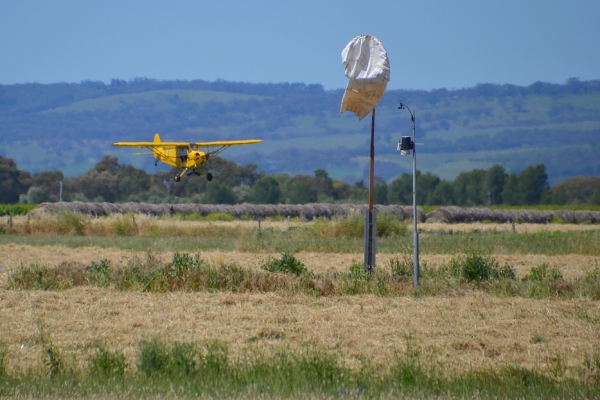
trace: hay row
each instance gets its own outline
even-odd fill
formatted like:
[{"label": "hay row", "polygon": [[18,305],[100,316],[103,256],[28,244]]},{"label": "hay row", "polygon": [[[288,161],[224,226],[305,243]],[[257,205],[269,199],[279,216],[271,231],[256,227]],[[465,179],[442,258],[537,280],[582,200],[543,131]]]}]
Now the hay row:
[{"label": "hay row", "polygon": [[525,223],[544,224],[558,221],[575,224],[580,223],[600,223],[600,212],[594,211],[550,210],[493,210],[485,208],[462,208],[454,206],[441,207],[427,214],[426,219],[429,222],[446,223],[468,223],[488,221],[498,223]]},{"label": "hay row", "polygon": [[[263,219],[267,217],[299,217],[305,220],[311,220],[317,218],[331,218],[337,216],[343,217],[352,214],[363,214],[368,207],[364,205],[316,203],[301,205],[280,204],[276,205],[261,205],[245,203],[234,205],[206,204],[172,204],[124,203],[100,203],[65,202],[61,203],[43,203],[30,213],[34,215],[52,214],[61,211],[66,211],[95,216],[107,216],[113,214],[123,214],[128,212],[156,216],[179,214],[187,215],[194,213],[203,216],[215,213],[231,214],[235,219],[246,215],[253,219]],[[532,223],[543,224],[559,221],[567,223],[600,223],[600,212],[596,211],[548,210],[493,210],[485,208],[464,208],[453,206],[439,208],[427,214],[418,208],[418,222],[456,223],[470,223],[487,221],[498,223]],[[412,219],[412,207],[399,205],[375,205],[376,212],[395,215],[402,220]]]},{"label": "hay row", "polygon": [[[281,204],[277,205],[259,205],[246,203],[233,205],[209,204],[153,204],[129,202],[125,203],[105,203],[64,202],[62,203],[42,203],[30,214],[35,215],[53,214],[62,211],[66,211],[95,216],[107,216],[113,214],[123,214],[128,212],[155,216],[179,214],[188,215],[194,213],[203,216],[216,213],[225,213],[237,218],[248,216],[253,219],[263,219],[267,217],[299,217],[305,220],[311,220],[317,218],[331,218],[337,216],[343,217],[351,214],[362,213],[368,208],[364,205],[315,203],[300,205]],[[380,213],[392,214],[403,220],[412,218],[412,207],[397,205],[378,205],[374,208]],[[419,220],[424,221],[425,215],[422,210],[418,210]]]}]

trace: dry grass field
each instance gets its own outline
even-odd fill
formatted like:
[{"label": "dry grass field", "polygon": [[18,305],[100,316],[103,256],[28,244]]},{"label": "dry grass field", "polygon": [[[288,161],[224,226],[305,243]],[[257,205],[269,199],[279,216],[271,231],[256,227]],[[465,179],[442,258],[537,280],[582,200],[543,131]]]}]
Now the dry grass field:
[{"label": "dry grass field", "polygon": [[[504,298],[476,290],[455,290],[432,296],[379,297],[374,295],[314,296],[283,291],[270,293],[190,292],[148,293],[87,286],[58,291],[22,290],[9,289],[8,276],[22,265],[37,263],[53,266],[65,261],[75,261],[84,264],[105,259],[114,267],[123,266],[134,257],[143,258],[147,252],[95,247],[34,246],[23,243],[0,244],[0,342],[6,346],[5,366],[8,373],[42,368],[42,340],[49,340],[60,350],[63,360],[81,365],[98,345],[121,350],[130,361],[129,368],[133,369],[140,340],[159,337],[170,342],[220,340],[230,348],[230,357],[257,352],[269,354],[285,349],[291,351],[314,348],[336,353],[347,368],[358,369],[366,362],[384,368],[397,355],[416,357],[425,365],[442,365],[456,371],[497,369],[509,365],[535,370],[559,379],[570,376],[580,379],[598,379],[598,371],[584,368],[585,360],[600,352],[600,302],[587,298],[559,299]],[[533,254],[493,254],[498,263],[512,265],[520,279],[534,267],[543,264],[559,270],[567,282],[579,278],[600,265],[600,257],[577,254],[547,255]],[[235,264],[246,269],[257,270],[270,257],[277,257],[281,253],[212,250],[200,252],[202,258],[217,266]],[[353,260],[362,261],[362,254],[300,252],[294,254],[312,272],[347,271]],[[161,231],[171,229],[179,231],[211,225],[254,229],[257,222],[203,222],[158,220],[139,216],[137,221],[140,231],[149,223],[161,225]],[[453,231],[458,232],[513,231],[511,224],[425,224],[419,225],[422,232]],[[595,225],[523,225],[514,227],[517,232],[597,230]],[[421,263],[435,269],[448,262],[454,254],[424,254]],[[307,223],[263,221],[262,229],[282,230]],[[387,265],[396,254],[378,254],[378,265]],[[167,262],[173,257],[173,252],[158,252],[157,257]],[[15,217],[17,227],[26,222]]]}]

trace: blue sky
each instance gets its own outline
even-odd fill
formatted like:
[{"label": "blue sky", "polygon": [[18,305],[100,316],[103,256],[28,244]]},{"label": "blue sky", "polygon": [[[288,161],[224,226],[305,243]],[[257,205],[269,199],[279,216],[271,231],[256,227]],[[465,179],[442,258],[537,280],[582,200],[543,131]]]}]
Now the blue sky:
[{"label": "blue sky", "polygon": [[390,60],[392,77],[387,89],[456,89],[486,83],[528,85],[536,81],[560,83],[573,76],[583,80],[600,79],[600,0],[555,1],[551,0],[404,1],[398,0],[330,1],[326,0],[168,1],[97,0],[60,1],[0,0],[0,84],[72,82],[87,80],[110,82],[113,78],[128,80],[141,77],[163,80],[224,80],[250,82],[298,82],[322,84],[327,90],[346,87],[340,54],[344,46],[355,36],[366,33],[376,36],[385,44]]}]

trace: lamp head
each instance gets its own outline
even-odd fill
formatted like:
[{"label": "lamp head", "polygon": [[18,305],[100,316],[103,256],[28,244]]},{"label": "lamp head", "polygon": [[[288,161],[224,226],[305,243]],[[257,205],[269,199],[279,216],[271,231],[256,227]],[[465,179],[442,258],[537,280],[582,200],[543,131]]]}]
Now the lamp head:
[{"label": "lamp head", "polygon": [[400,151],[401,156],[402,155],[409,155],[411,150],[414,150],[414,143],[411,138],[410,136],[403,136],[398,144],[397,150]]}]

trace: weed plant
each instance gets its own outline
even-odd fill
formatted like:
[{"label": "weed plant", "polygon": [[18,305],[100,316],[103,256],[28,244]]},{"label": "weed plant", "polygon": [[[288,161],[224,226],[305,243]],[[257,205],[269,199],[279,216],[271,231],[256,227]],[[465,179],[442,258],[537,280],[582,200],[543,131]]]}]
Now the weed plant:
[{"label": "weed plant", "polygon": [[271,258],[265,263],[260,267],[266,271],[273,272],[277,272],[289,274],[293,274],[297,276],[305,275],[308,276],[315,276],[311,273],[310,273],[302,262],[294,257],[291,253],[285,251],[279,259]]},{"label": "weed plant", "polygon": [[56,217],[57,221],[57,229],[58,233],[65,235],[73,234],[77,235],[81,235],[85,234],[85,226],[82,214],[71,212],[63,211],[58,213]]},{"label": "weed plant", "polygon": [[122,217],[118,218],[111,223],[112,230],[116,235],[121,236],[133,236],[138,234],[138,228],[133,215],[127,215],[127,214]]},{"label": "weed plant", "polygon": [[[362,238],[364,235],[364,216],[357,214],[351,214],[345,217],[328,220],[322,217],[306,228],[309,234],[319,237],[352,238]],[[377,237],[386,237],[401,236],[407,234],[407,225],[392,214],[382,214],[377,217]]]},{"label": "weed plant", "polygon": [[90,374],[104,380],[115,379],[123,379],[128,365],[125,355],[121,352],[117,351],[112,351],[102,346],[97,348],[96,352],[90,357],[89,366]]},{"label": "weed plant", "polygon": [[340,360],[339,354],[315,348],[300,350],[280,349],[268,357],[259,351],[243,354],[236,358],[230,356],[227,346],[218,341],[206,342],[168,342],[155,338],[139,342],[136,369],[128,369],[122,352],[99,348],[90,357],[87,368],[63,369],[51,376],[30,371],[23,373],[18,371],[0,376],[0,396],[5,397],[154,397],[280,398],[284,397],[399,398],[553,398],[597,398],[600,382],[592,372],[600,366],[600,357],[596,351],[586,356],[582,364],[566,368],[560,380],[550,371],[532,370],[514,366],[508,366],[493,370],[459,370],[443,365],[425,366],[417,355],[411,354],[391,356],[387,367],[375,367],[367,360],[362,360],[362,368],[356,369],[347,367]]},{"label": "weed plant", "polygon": [[290,253],[284,253],[281,258],[268,260],[260,270],[246,269],[233,264],[215,266],[201,259],[199,254],[175,253],[171,262],[165,263],[157,259],[153,252],[148,253],[145,261],[134,257],[125,267],[112,268],[106,259],[86,265],[75,263],[62,263],[53,268],[34,264],[24,265],[9,275],[8,288],[13,290],[24,289],[61,290],[84,285],[113,286],[118,290],[134,290],[154,292],[187,291],[272,292],[280,291],[320,296],[373,294],[379,296],[433,296],[451,291],[482,291],[502,297],[515,296],[538,299],[551,298],[600,298],[600,268],[596,268],[584,276],[571,282],[565,281],[557,270],[550,269],[544,264],[533,268],[522,280],[516,279],[514,271],[509,265],[500,266],[494,258],[475,251],[470,254],[455,257],[438,269],[432,269],[423,264],[418,289],[412,289],[412,263],[409,255],[392,259],[387,267],[376,268],[374,273],[367,272],[360,263],[353,261],[347,272],[312,273]]}]

